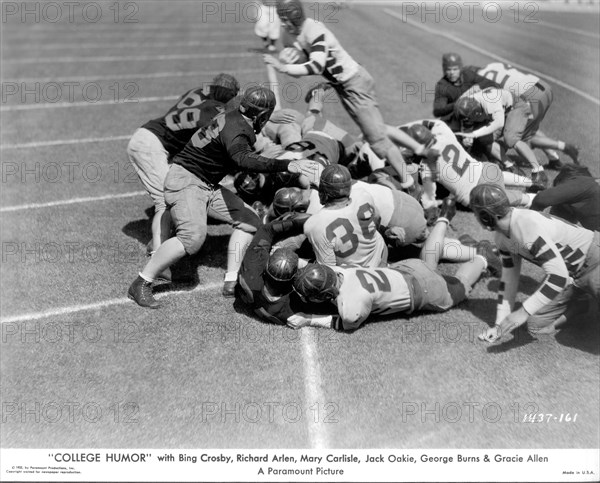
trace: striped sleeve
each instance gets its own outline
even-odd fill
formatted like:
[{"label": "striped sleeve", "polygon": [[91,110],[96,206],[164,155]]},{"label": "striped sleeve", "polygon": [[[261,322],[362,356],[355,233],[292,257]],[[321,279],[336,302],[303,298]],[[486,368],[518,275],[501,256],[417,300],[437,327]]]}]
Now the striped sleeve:
[{"label": "striped sleeve", "polygon": [[569,276],[567,267],[556,246],[543,237],[538,236],[529,250],[534,262],[543,268],[546,273],[544,280],[536,292],[523,303],[523,308],[530,314],[534,314],[544,306],[553,301],[567,286],[569,282]]},{"label": "striped sleeve", "polygon": [[310,49],[309,59],[306,63],[300,64],[290,64],[286,66],[286,73],[294,76],[313,75],[322,74],[326,65],[328,53],[326,42],[325,35],[321,34],[311,42]]}]

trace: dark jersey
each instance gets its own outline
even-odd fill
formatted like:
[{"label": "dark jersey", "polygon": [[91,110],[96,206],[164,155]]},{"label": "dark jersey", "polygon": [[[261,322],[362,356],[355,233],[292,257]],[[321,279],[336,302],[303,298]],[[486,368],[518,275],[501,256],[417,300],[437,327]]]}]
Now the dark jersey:
[{"label": "dark jersey", "polygon": [[433,111],[434,116],[446,120],[451,119],[455,103],[461,95],[476,84],[480,86],[482,90],[491,87],[499,88],[498,84],[468,69],[462,69],[459,80],[455,83],[451,83],[444,77],[437,82],[435,88],[435,93]]},{"label": "dark jersey", "polygon": [[253,129],[238,110],[233,110],[216,116],[210,124],[200,129],[195,133],[182,151],[173,158],[173,162],[180,165],[207,183],[214,185],[218,183],[228,174],[234,174],[241,170],[260,172],[273,172],[286,171],[290,161],[268,158],[258,155],[253,148],[256,138]]},{"label": "dark jersey", "polygon": [[142,126],[156,135],[171,157],[181,151],[196,131],[207,124],[219,113],[224,111],[223,103],[207,98],[203,93],[201,88],[195,88],[184,94],[174,106],[162,117],[151,120]]}]

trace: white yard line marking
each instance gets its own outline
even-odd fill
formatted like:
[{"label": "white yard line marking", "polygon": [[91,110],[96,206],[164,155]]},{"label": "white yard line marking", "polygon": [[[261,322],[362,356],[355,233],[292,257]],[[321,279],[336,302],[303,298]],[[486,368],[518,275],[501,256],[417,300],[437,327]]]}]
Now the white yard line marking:
[{"label": "white yard line marking", "polygon": [[[128,304],[136,304],[127,297],[122,297],[98,302],[93,304],[77,305],[65,307],[38,312],[27,313],[19,315],[10,316],[0,319],[0,323],[5,324],[10,323],[14,323],[44,319],[55,316],[62,316],[86,311],[103,309],[111,306]],[[159,299],[174,295],[189,294],[213,290],[221,287],[222,283],[212,283],[205,285],[200,285],[191,290],[181,290],[161,293],[154,296]],[[151,310],[139,307],[139,310]]]},{"label": "white yard line marking", "polygon": [[[54,82],[77,81],[107,80],[120,79],[142,79],[165,78],[194,76],[203,78],[208,77],[212,79],[212,77],[222,72],[230,72],[229,69],[209,71],[211,70],[196,71],[171,71],[165,72],[143,73],[116,74],[102,75],[75,76],[53,77],[39,77],[23,78],[3,79],[4,83]],[[255,68],[253,69],[238,69],[230,71],[236,74],[243,74],[263,72],[262,68]]]},{"label": "white yard line marking", "polygon": [[88,197],[74,198],[43,203],[38,203],[10,206],[0,208],[0,213],[5,213],[33,209],[37,209],[53,207],[81,203],[93,202],[109,200],[135,197],[147,194],[145,191],[138,191],[134,192],[118,194],[105,195],[94,197]]},{"label": "white yard line marking", "polygon": [[445,33],[429,27],[404,17],[398,12],[385,8],[384,12],[391,16],[422,30],[426,31],[430,34],[446,38],[467,48],[497,60],[510,64],[517,68],[522,69],[540,77],[550,81],[564,88],[597,105],[600,105],[600,99],[597,98],[581,90],[544,73],[539,72],[530,68],[514,62],[477,46],[470,42],[461,39],[451,34]]},{"label": "white yard line marking", "polygon": [[6,60],[3,61],[4,65],[19,64],[64,63],[99,62],[133,61],[152,60],[210,59],[223,59],[228,58],[251,57],[256,56],[256,53],[246,52],[241,52],[237,53],[210,53],[188,54],[143,55],[139,56],[99,56],[95,57],[85,56],[31,58]]},{"label": "white yard line marking", "polygon": [[81,107],[103,106],[112,105],[134,105],[139,103],[154,102],[178,100],[180,96],[174,95],[169,96],[151,97],[126,100],[102,100],[94,102],[85,101],[73,102],[42,103],[34,104],[23,104],[0,107],[0,112],[19,111],[43,109],[68,108]]},{"label": "white yard line marking", "polygon": [[307,421],[311,449],[324,449],[330,447],[329,440],[324,420],[327,416],[327,403],[324,398],[322,390],[322,384],[320,366],[318,361],[317,348],[315,343],[316,331],[321,329],[306,328],[300,329],[303,355],[305,395],[305,401],[309,409],[315,406],[316,410],[307,411]]},{"label": "white yard line marking", "polygon": [[100,138],[87,138],[81,139],[59,140],[40,142],[35,142],[15,144],[0,145],[0,149],[6,150],[15,149],[25,149],[43,147],[65,145],[93,143],[131,139],[131,135],[123,135],[121,136],[112,136]]}]

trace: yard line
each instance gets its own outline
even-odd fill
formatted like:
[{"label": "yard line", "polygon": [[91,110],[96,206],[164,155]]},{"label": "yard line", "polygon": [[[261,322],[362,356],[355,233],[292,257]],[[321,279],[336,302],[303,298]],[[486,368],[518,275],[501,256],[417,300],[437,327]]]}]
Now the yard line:
[{"label": "yard line", "polygon": [[38,203],[0,207],[0,213],[5,213],[33,209],[38,209],[82,203],[128,198],[135,197],[147,194],[146,191],[137,191],[118,194],[105,195],[94,197],[90,197],[74,198],[43,203]]},{"label": "yard line", "polygon": [[257,53],[243,52],[238,53],[212,53],[190,54],[149,55],[137,56],[105,56],[91,57],[87,56],[75,57],[54,57],[34,58],[5,60],[3,64],[28,64],[33,63],[37,64],[42,63],[67,63],[90,62],[106,62],[125,61],[148,60],[203,59],[217,59],[247,57],[255,57]]},{"label": "yard line", "polygon": [[320,366],[318,360],[315,340],[317,333],[320,329],[305,329],[301,331],[301,338],[303,354],[304,378],[305,392],[306,402],[311,409],[315,404],[317,408],[316,419],[312,417],[307,417],[310,447],[314,449],[324,449],[330,447],[329,440],[324,419],[326,414],[326,404],[322,390],[322,383]]},{"label": "yard line", "polygon": [[[1,324],[14,323],[44,319],[50,317],[67,315],[87,311],[101,309],[117,305],[123,305],[127,303],[133,304],[136,303],[125,297],[106,300],[91,304],[69,306],[38,312],[27,313],[19,315],[10,316],[0,319]],[[221,287],[223,283],[212,283],[205,285],[200,285],[191,290],[180,290],[161,293],[154,296],[160,299],[173,295],[190,294],[213,290]],[[139,310],[149,310],[140,308]]]},{"label": "yard line", "polygon": [[0,107],[0,112],[18,111],[42,109],[67,108],[78,107],[104,106],[109,105],[134,105],[140,103],[165,101],[170,100],[170,101],[179,99],[180,96],[176,95],[170,95],[172,96],[150,97],[127,100],[103,100],[95,102],[84,101],[76,102],[39,103],[37,104],[23,104]]},{"label": "yard line", "polygon": [[579,89],[557,79],[547,74],[539,72],[530,68],[514,62],[510,60],[492,53],[469,42],[461,39],[451,34],[444,33],[404,17],[395,11],[385,8],[384,12],[391,16],[433,35],[444,37],[465,47],[472,50],[502,62],[510,64],[515,67],[529,72],[552,82],[564,88],[597,105],[600,105],[600,99],[597,98]]},{"label": "yard line", "polygon": [[175,71],[148,73],[138,73],[122,74],[102,75],[80,76],[50,77],[43,78],[39,77],[11,79],[3,79],[3,83],[51,82],[78,81],[125,79],[143,79],[164,78],[189,76],[208,77],[212,77],[222,72],[231,72],[235,74],[245,74],[263,72],[263,68],[253,68],[251,69],[240,69],[232,70],[226,69],[210,71]]},{"label": "yard line", "polygon": [[120,136],[112,136],[100,138],[68,139],[70,140],[59,140],[40,142],[35,142],[15,144],[0,145],[0,149],[8,150],[13,149],[25,149],[43,147],[63,145],[83,144],[90,143],[95,143],[111,141],[130,139],[132,135],[124,135]]}]

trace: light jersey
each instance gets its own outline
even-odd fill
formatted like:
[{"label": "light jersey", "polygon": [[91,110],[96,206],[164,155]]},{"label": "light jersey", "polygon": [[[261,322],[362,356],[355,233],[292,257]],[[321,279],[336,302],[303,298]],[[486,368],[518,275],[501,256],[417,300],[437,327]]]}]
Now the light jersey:
[{"label": "light jersey", "polygon": [[[310,131],[305,133],[300,141],[287,145],[285,149],[296,153],[302,153],[302,158],[314,160],[321,163],[325,166],[331,164],[338,164],[340,157],[340,143],[325,132],[317,131]],[[325,162],[322,162],[319,158],[319,156],[323,157]]]},{"label": "light jersey", "polygon": [[537,76],[524,73],[507,64],[496,62],[488,65],[478,70],[478,74],[498,83],[502,88],[507,90],[518,97],[522,95],[529,89],[541,80]]},{"label": "light jersey", "polygon": [[310,217],[304,225],[304,233],[312,244],[316,257],[317,262],[331,266],[349,264],[358,265],[364,267],[377,267],[383,262],[386,251],[386,246],[383,238],[377,230],[378,224],[378,214],[372,197],[362,190],[351,194],[350,201],[346,206],[336,209],[325,207]]},{"label": "light jersey", "polygon": [[482,107],[484,111],[489,117],[493,118],[497,115],[501,115],[504,119],[505,112],[513,107],[514,101],[512,93],[505,89],[499,89],[491,87],[473,94],[471,97],[477,101]]},{"label": "light jersey", "polygon": [[440,156],[431,164],[421,161],[422,177],[431,177],[434,181],[438,182],[454,195],[463,206],[468,206],[470,201],[470,191],[478,184],[484,168],[483,163],[470,156],[458,141],[456,137],[447,124],[440,120],[423,120],[402,125],[397,127],[406,129],[413,125],[421,124],[429,129],[435,137],[435,142],[429,147],[440,152]]},{"label": "light jersey", "polygon": [[304,22],[300,33],[297,37],[294,46],[306,52],[310,60],[304,64],[288,65],[290,75],[312,75],[321,74],[328,79],[335,82],[343,83],[350,79],[359,69],[357,62],[346,52],[332,32],[326,28],[324,24],[308,17]]},{"label": "light jersey", "polygon": [[568,284],[569,277],[574,277],[584,264],[586,256],[594,237],[594,232],[547,214],[530,210],[513,208],[510,223],[510,239],[498,232],[495,233],[495,240],[500,251],[504,268],[511,268],[514,264],[513,256],[520,256],[543,268],[547,276],[543,283],[536,292],[523,303],[523,307],[528,313],[533,314],[553,300]]},{"label": "light jersey", "polygon": [[367,183],[360,181],[355,181],[352,187],[352,193],[359,191],[364,191],[371,195],[381,218],[380,224],[383,226],[388,227],[395,209],[394,197],[391,189],[385,186]]},{"label": "light jersey", "polygon": [[357,329],[371,314],[388,314],[397,312],[410,311],[411,307],[411,296],[406,280],[400,271],[390,268],[333,267],[334,271],[343,277],[336,303],[345,330]]}]

